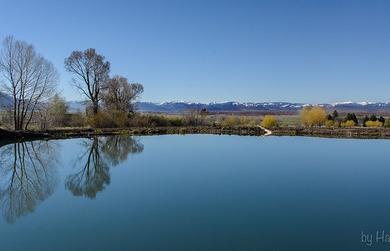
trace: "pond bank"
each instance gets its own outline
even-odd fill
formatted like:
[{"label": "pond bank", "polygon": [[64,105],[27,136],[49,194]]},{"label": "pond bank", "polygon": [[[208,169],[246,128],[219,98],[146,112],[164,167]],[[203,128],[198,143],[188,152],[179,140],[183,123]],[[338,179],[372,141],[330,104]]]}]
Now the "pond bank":
[{"label": "pond bank", "polygon": [[144,127],[128,128],[107,128],[103,129],[83,128],[59,129],[36,131],[9,131],[0,129],[0,140],[17,140],[40,139],[57,139],[66,138],[85,137],[98,136],[121,135],[153,135],[176,134],[205,134],[230,135],[253,136],[261,136],[265,134],[265,132],[262,128],[256,127],[210,127],[201,126],[197,127],[152,127],[148,128]]},{"label": "pond bank", "polygon": [[390,128],[371,128],[363,127],[341,128],[334,128],[314,127],[310,128],[296,127],[280,127],[272,129],[272,134],[276,136],[308,136],[317,137],[340,138],[346,138],[377,139],[390,139]]},{"label": "pond bank", "polygon": [[208,126],[199,126],[197,127],[151,127],[117,128],[113,129],[109,128],[101,129],[83,128],[58,129],[38,131],[9,131],[0,129],[0,146],[5,144],[5,142],[11,142],[23,140],[40,139],[59,139],[85,137],[117,135],[132,135],[136,136],[147,135],[185,134],[205,134],[228,135],[255,136],[265,136],[269,135],[282,136],[306,136],[317,137],[340,138],[357,138],[390,139],[390,128],[366,128],[362,127],[346,128],[331,128],[315,127],[311,128],[291,127],[280,127],[274,128],[270,131],[260,127],[230,127]]}]

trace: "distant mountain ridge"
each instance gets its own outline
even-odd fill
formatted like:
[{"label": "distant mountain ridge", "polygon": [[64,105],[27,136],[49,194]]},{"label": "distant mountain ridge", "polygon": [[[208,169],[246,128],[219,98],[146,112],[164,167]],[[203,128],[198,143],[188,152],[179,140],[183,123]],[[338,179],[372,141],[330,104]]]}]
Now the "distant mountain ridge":
[{"label": "distant mountain ridge", "polygon": [[[220,102],[202,103],[179,101],[173,101],[169,102],[158,103],[150,102],[137,102],[136,105],[140,112],[169,113],[181,113],[190,110],[206,109],[210,112],[240,112],[244,113],[257,112],[295,113],[302,109],[304,106],[315,105],[313,104],[305,103],[283,102]],[[351,112],[355,111],[372,113],[377,112],[385,112],[390,113],[390,102],[355,102],[349,101],[347,102],[331,103],[315,104],[322,106],[327,109],[336,109],[340,111]],[[71,101],[67,102],[70,112],[84,111],[88,102],[80,101]],[[12,107],[12,97],[0,92],[0,108],[3,109]]]},{"label": "distant mountain ridge", "polygon": [[13,101],[12,97],[4,93],[0,92],[0,108],[7,108],[12,107],[13,103]]},{"label": "distant mountain ridge", "polygon": [[166,113],[174,112],[178,113],[190,110],[206,109],[210,112],[247,112],[270,111],[278,111],[276,110],[293,111],[299,110],[306,104],[300,103],[276,102],[260,102],[262,103],[247,102],[243,103],[230,101],[231,102],[220,102],[202,103],[198,103],[179,101],[173,102],[156,103],[150,102],[137,102],[137,106],[140,111],[147,112],[168,112]]},{"label": "distant mountain ridge", "polygon": [[300,111],[303,107],[313,105],[318,105],[330,110],[335,109],[340,111],[351,112],[355,111],[364,112],[390,112],[390,102],[347,102],[333,103],[313,104],[305,103],[283,102],[222,102],[200,103],[178,101],[176,102],[166,102],[162,103],[144,102],[138,102],[137,105],[139,110],[143,112],[157,112],[178,113],[189,110],[203,109],[204,108],[211,112],[248,112],[246,113],[255,112],[269,112],[294,113]]}]

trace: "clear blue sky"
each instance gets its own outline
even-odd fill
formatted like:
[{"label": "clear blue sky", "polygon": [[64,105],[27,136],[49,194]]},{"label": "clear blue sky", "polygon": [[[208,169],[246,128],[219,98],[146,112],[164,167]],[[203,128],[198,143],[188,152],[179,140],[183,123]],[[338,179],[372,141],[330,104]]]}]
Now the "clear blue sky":
[{"label": "clear blue sky", "polygon": [[106,1],[38,1],[0,0],[0,40],[9,34],[33,44],[40,53],[55,64],[60,74],[59,88],[69,101],[82,98],[70,84],[70,75],[64,70],[63,60],[73,51],[94,47],[112,63],[112,74],[121,74],[131,81],[143,83],[146,89],[142,99],[146,101],[162,101],[181,100],[207,102],[212,101],[273,101],[328,102],[351,100],[358,101],[390,101],[390,0],[345,1],[337,0],[233,1]]}]

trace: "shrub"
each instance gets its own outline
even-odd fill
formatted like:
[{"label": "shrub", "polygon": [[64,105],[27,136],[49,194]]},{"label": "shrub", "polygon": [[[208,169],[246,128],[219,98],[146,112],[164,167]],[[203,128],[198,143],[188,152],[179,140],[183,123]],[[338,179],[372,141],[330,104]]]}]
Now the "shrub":
[{"label": "shrub", "polygon": [[262,126],[266,128],[272,128],[277,126],[277,121],[274,116],[269,115],[265,115],[267,116],[264,116],[263,121],[262,119],[261,126]]},{"label": "shrub", "polygon": [[93,113],[88,114],[86,121],[89,126],[96,128],[108,128],[113,127],[110,116],[109,117],[108,113],[99,111],[97,114],[93,114]]},{"label": "shrub", "polygon": [[323,107],[315,106],[317,107],[307,106],[309,107],[304,107],[302,111],[301,112],[301,123],[305,126],[320,126],[325,123],[327,115],[325,110]]},{"label": "shrub", "polygon": [[149,117],[141,114],[135,114],[130,120],[130,125],[136,127],[143,127],[150,126],[150,122]]},{"label": "shrub", "polygon": [[242,126],[248,126],[253,127],[257,125],[258,125],[259,122],[258,119],[257,119],[252,116],[253,117],[249,116],[240,116],[239,123]]},{"label": "shrub", "polygon": [[227,116],[229,117],[225,117],[222,121],[222,123],[221,121],[222,126],[226,127],[230,127],[234,126],[239,125],[240,121],[240,119],[238,117],[234,116]]},{"label": "shrub", "polygon": [[164,127],[169,125],[169,123],[165,116],[153,115],[151,116],[150,117],[150,124],[151,126]]},{"label": "shrub", "polygon": [[389,128],[390,126],[390,118],[389,118],[385,120],[384,127],[385,127]]},{"label": "shrub", "polygon": [[343,127],[351,127],[356,126],[356,125],[355,121],[351,120],[348,120],[344,122],[341,122],[340,126]]},{"label": "shrub", "polygon": [[190,110],[188,111],[184,114],[185,118],[185,124],[193,126],[203,125],[204,123],[204,121],[208,113],[206,109],[203,109],[199,110]]},{"label": "shrub", "polygon": [[169,121],[169,125],[172,126],[184,126],[185,124],[185,122],[183,118],[177,117],[172,117],[174,118],[170,118]]},{"label": "shrub", "polygon": [[377,120],[378,121],[367,121],[366,124],[367,127],[382,127],[383,125],[383,123]]},{"label": "shrub", "polygon": [[375,114],[373,114],[371,115],[369,120],[372,121],[377,121],[377,118]]},{"label": "shrub", "polygon": [[328,120],[325,122],[325,126],[328,128],[334,127],[335,125],[335,121],[331,120]]},{"label": "shrub", "polygon": [[110,112],[112,123],[113,126],[116,127],[125,127],[129,125],[129,122],[128,113],[122,111],[114,110]]},{"label": "shrub", "polygon": [[124,112],[115,110],[110,110],[112,111],[100,111],[96,114],[89,114],[87,117],[87,124],[92,127],[97,128],[112,128],[125,127],[129,125],[130,121],[128,117],[128,114]]},{"label": "shrub", "polygon": [[135,114],[131,119],[129,124],[132,126],[139,127],[156,127],[177,126],[182,126],[186,125],[186,121],[185,117],[179,116],[167,116],[161,115]]},{"label": "shrub", "polygon": [[85,119],[84,115],[80,112],[76,112],[78,113],[68,114],[67,113],[67,118],[66,116],[68,123],[66,124],[72,127],[80,127],[85,126]]}]

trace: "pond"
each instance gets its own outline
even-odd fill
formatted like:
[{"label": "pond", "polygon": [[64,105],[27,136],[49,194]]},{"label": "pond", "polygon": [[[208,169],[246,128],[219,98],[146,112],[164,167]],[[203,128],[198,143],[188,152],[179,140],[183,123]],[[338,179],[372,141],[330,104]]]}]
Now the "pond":
[{"label": "pond", "polygon": [[0,240],[1,250],[270,250],[347,250],[371,248],[390,248],[390,212],[390,140],[329,139],[301,137],[256,137],[193,135],[168,135],[139,137],[117,136],[93,138],[26,142],[6,145],[0,148]]}]

